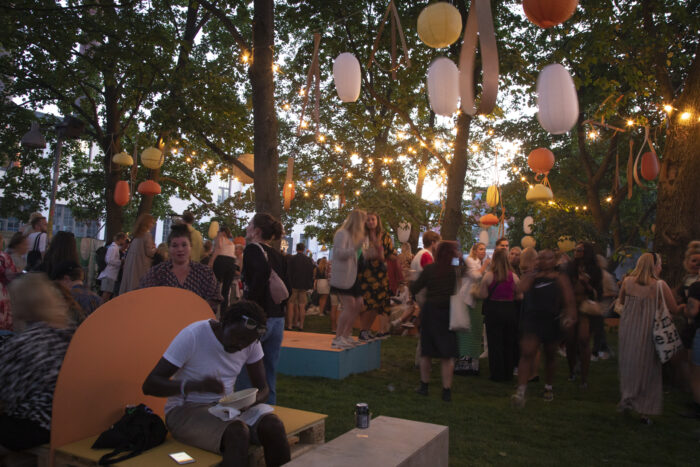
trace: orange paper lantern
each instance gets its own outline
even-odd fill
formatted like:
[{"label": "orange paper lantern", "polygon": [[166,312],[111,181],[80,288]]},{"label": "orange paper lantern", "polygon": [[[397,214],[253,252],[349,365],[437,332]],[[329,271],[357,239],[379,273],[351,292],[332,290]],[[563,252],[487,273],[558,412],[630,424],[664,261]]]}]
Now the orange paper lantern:
[{"label": "orange paper lantern", "polygon": [[554,155],[549,149],[543,148],[537,148],[528,154],[528,165],[536,174],[546,174],[552,169],[555,160]]},{"label": "orange paper lantern", "polygon": [[658,159],[656,154],[652,152],[647,152],[642,155],[641,162],[641,174],[644,179],[648,181],[651,181],[655,179],[659,173],[659,164]]},{"label": "orange paper lantern", "polygon": [[123,180],[118,180],[115,186],[114,195],[114,202],[119,206],[124,206],[129,203],[130,197],[130,193],[129,186],[127,182]]},{"label": "orange paper lantern", "polygon": [[523,9],[528,19],[533,23],[543,28],[547,28],[561,24],[570,18],[575,11],[578,4],[578,0],[523,0]]},{"label": "orange paper lantern", "polygon": [[160,185],[156,182],[152,180],[145,180],[139,184],[137,190],[140,194],[145,195],[156,195],[161,193],[161,189]]},{"label": "orange paper lantern", "polygon": [[240,236],[234,238],[233,243],[236,245],[241,245],[245,246],[246,245],[246,241],[244,237]]},{"label": "orange paper lantern", "polygon": [[283,191],[284,207],[287,211],[290,207],[291,203],[295,196],[295,190],[294,183],[288,182],[287,184],[286,182]]},{"label": "orange paper lantern", "polygon": [[491,213],[485,215],[480,218],[480,224],[484,225],[485,226],[493,226],[498,224],[499,223],[499,219],[493,214],[489,214]]}]

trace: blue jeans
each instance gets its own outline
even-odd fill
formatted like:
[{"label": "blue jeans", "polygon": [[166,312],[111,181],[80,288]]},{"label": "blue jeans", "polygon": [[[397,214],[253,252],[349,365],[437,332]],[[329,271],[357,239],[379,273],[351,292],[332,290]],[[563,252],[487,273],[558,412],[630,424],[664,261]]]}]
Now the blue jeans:
[{"label": "blue jeans", "polygon": [[[263,360],[266,376],[268,386],[270,390],[266,403],[272,405],[276,405],[276,370],[279,359],[281,346],[283,337],[285,317],[268,318],[266,323],[267,327],[267,331],[260,340],[264,354]],[[243,367],[236,381],[235,386],[236,391],[252,387],[252,384],[248,375],[245,367]]]}]

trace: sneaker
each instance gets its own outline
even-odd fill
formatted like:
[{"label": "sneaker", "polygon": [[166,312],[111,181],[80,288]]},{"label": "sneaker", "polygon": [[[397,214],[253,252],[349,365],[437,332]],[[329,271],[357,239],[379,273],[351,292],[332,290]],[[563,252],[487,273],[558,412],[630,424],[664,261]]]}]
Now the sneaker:
[{"label": "sneaker", "polygon": [[590,361],[593,362],[597,362],[599,359],[598,355],[592,354],[591,353]]},{"label": "sneaker", "polygon": [[347,344],[353,347],[360,345],[362,344],[351,337],[347,336],[348,337],[341,337],[340,339]]},{"label": "sneaker", "polygon": [[396,320],[391,321],[391,326],[393,327],[397,327],[401,325],[401,321],[400,318],[398,319],[394,319]]},{"label": "sneaker", "polygon": [[564,349],[560,348],[557,351],[558,355],[565,358],[567,357],[566,351]]},{"label": "sneaker", "polygon": [[426,383],[421,382],[419,388],[418,386],[415,390],[416,393],[421,395],[426,396],[428,395],[428,384]]},{"label": "sneaker", "polygon": [[369,331],[363,331],[365,330],[361,331],[360,332],[358,338],[360,341],[369,342],[373,341],[377,338]]},{"label": "sneaker", "polygon": [[610,353],[606,351],[601,351],[603,352],[599,352],[598,357],[601,360],[607,360],[611,358],[611,357]]},{"label": "sneaker", "polygon": [[415,328],[415,326],[414,324],[410,322],[405,322],[407,323],[403,323],[400,325],[404,328]]},{"label": "sneaker", "polygon": [[443,388],[442,393],[442,400],[446,402],[451,402],[451,389],[449,388]]},{"label": "sneaker", "polygon": [[545,389],[543,394],[543,398],[545,402],[549,402],[553,401],[554,397],[553,389]]},{"label": "sneaker", "polygon": [[521,394],[518,391],[511,396],[511,405],[515,408],[522,409],[525,405],[526,399],[525,401],[525,396]]},{"label": "sneaker", "polygon": [[518,376],[518,367],[515,367],[513,370],[513,376]]},{"label": "sneaker", "polygon": [[347,343],[341,338],[343,337],[337,337],[332,340],[332,342],[331,347],[335,349],[348,349],[353,347],[353,345]]}]

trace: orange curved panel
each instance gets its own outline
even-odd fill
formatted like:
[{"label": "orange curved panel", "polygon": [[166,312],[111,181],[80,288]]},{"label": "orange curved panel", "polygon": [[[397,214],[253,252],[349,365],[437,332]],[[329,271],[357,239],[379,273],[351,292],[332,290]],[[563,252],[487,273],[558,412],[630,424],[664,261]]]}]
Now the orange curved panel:
[{"label": "orange curved panel", "polygon": [[194,321],[216,318],[207,302],[189,290],[167,287],[156,287],[137,290],[121,295],[101,306],[79,326],[70,344],[58,377],[53,403],[51,438],[50,446],[52,451],[56,448],[101,433],[122,416],[124,407],[144,402],[163,418],[166,399],[146,396],[142,393],[141,387],[145,379],[179,331]]}]

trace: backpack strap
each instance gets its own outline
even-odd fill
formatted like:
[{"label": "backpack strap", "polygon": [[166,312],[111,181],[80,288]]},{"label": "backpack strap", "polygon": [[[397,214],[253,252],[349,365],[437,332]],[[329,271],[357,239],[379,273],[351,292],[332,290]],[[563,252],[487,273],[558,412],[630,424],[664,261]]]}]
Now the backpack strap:
[{"label": "backpack strap", "polygon": [[33,247],[31,251],[39,251],[39,243],[41,236],[41,235],[45,234],[44,232],[40,232],[35,239]]}]

